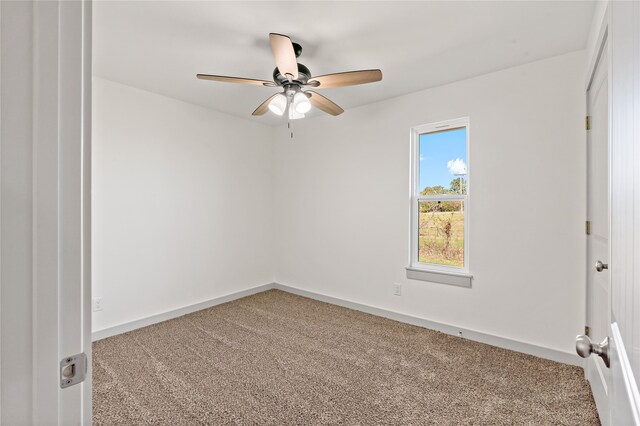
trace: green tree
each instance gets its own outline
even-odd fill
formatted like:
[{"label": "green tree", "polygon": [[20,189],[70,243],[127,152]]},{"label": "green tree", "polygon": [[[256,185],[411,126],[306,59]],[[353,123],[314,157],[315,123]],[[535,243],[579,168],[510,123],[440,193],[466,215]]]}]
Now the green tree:
[{"label": "green tree", "polygon": [[456,177],[458,178],[453,179],[450,184],[450,190],[452,193],[459,194],[466,194],[466,181],[465,179],[461,177]]},{"label": "green tree", "polygon": [[450,194],[451,192],[452,191],[446,189],[442,186],[440,185],[436,185],[438,186],[429,187],[425,187],[423,191],[422,190],[421,195],[425,196],[429,195],[433,195]]}]

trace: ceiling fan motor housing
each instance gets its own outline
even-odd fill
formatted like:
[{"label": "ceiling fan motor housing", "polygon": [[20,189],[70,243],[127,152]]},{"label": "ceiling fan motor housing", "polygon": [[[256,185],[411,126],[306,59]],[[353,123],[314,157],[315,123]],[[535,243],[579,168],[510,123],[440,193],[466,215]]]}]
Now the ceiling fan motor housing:
[{"label": "ceiling fan motor housing", "polygon": [[[303,64],[297,62],[298,74],[298,78],[293,82],[297,82],[302,85],[305,85],[311,77],[311,73],[309,69]],[[273,78],[275,83],[281,86],[289,80],[280,73],[277,67],[273,70]]]}]

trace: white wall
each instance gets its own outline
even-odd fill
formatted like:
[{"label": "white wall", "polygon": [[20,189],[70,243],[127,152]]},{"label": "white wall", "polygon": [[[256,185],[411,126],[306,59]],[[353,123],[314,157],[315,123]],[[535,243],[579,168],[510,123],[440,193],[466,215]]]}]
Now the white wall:
[{"label": "white wall", "polygon": [[[276,281],[286,285],[570,353],[574,351],[574,338],[584,328],[585,186],[584,79],[585,53],[581,51],[348,110],[341,117],[320,117],[296,122],[296,140],[289,140],[280,127],[275,130],[275,214],[278,251]],[[409,244],[409,130],[412,126],[465,116],[471,117],[470,271],[475,276],[471,289],[405,279]],[[403,283],[403,296],[392,296],[393,282]]]},{"label": "white wall", "polygon": [[172,310],[273,281],[274,260],[272,242],[272,142],[269,128],[159,95],[95,78],[93,91],[93,297],[103,297],[104,311],[94,313],[92,327],[95,331]]}]

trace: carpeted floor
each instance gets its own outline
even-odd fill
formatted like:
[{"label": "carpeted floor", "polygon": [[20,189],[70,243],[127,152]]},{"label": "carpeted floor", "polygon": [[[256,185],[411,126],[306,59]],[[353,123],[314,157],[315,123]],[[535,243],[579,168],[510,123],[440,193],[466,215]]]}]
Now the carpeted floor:
[{"label": "carpeted floor", "polygon": [[599,424],[594,403],[581,369],[497,348],[274,290],[259,294],[141,329],[95,342],[93,346],[93,416],[95,425],[304,425],[327,424],[365,425],[586,425]]}]

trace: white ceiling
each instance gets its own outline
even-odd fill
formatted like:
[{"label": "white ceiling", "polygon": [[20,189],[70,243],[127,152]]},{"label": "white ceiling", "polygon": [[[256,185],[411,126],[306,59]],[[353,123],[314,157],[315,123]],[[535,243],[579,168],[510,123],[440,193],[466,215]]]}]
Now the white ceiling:
[{"label": "white ceiling", "polygon": [[275,124],[284,120],[269,113],[263,117],[251,118],[250,113],[277,89],[197,80],[196,72],[270,80],[275,66],[268,42],[268,32],[284,33],[303,46],[303,54],[298,60],[308,66],[314,75],[360,69],[381,68],[384,80],[368,85],[328,89],[321,92],[350,112],[349,108],[583,48],[585,47],[595,3],[582,1],[482,2],[235,2],[94,1],[93,41],[94,75],[245,118]]}]

